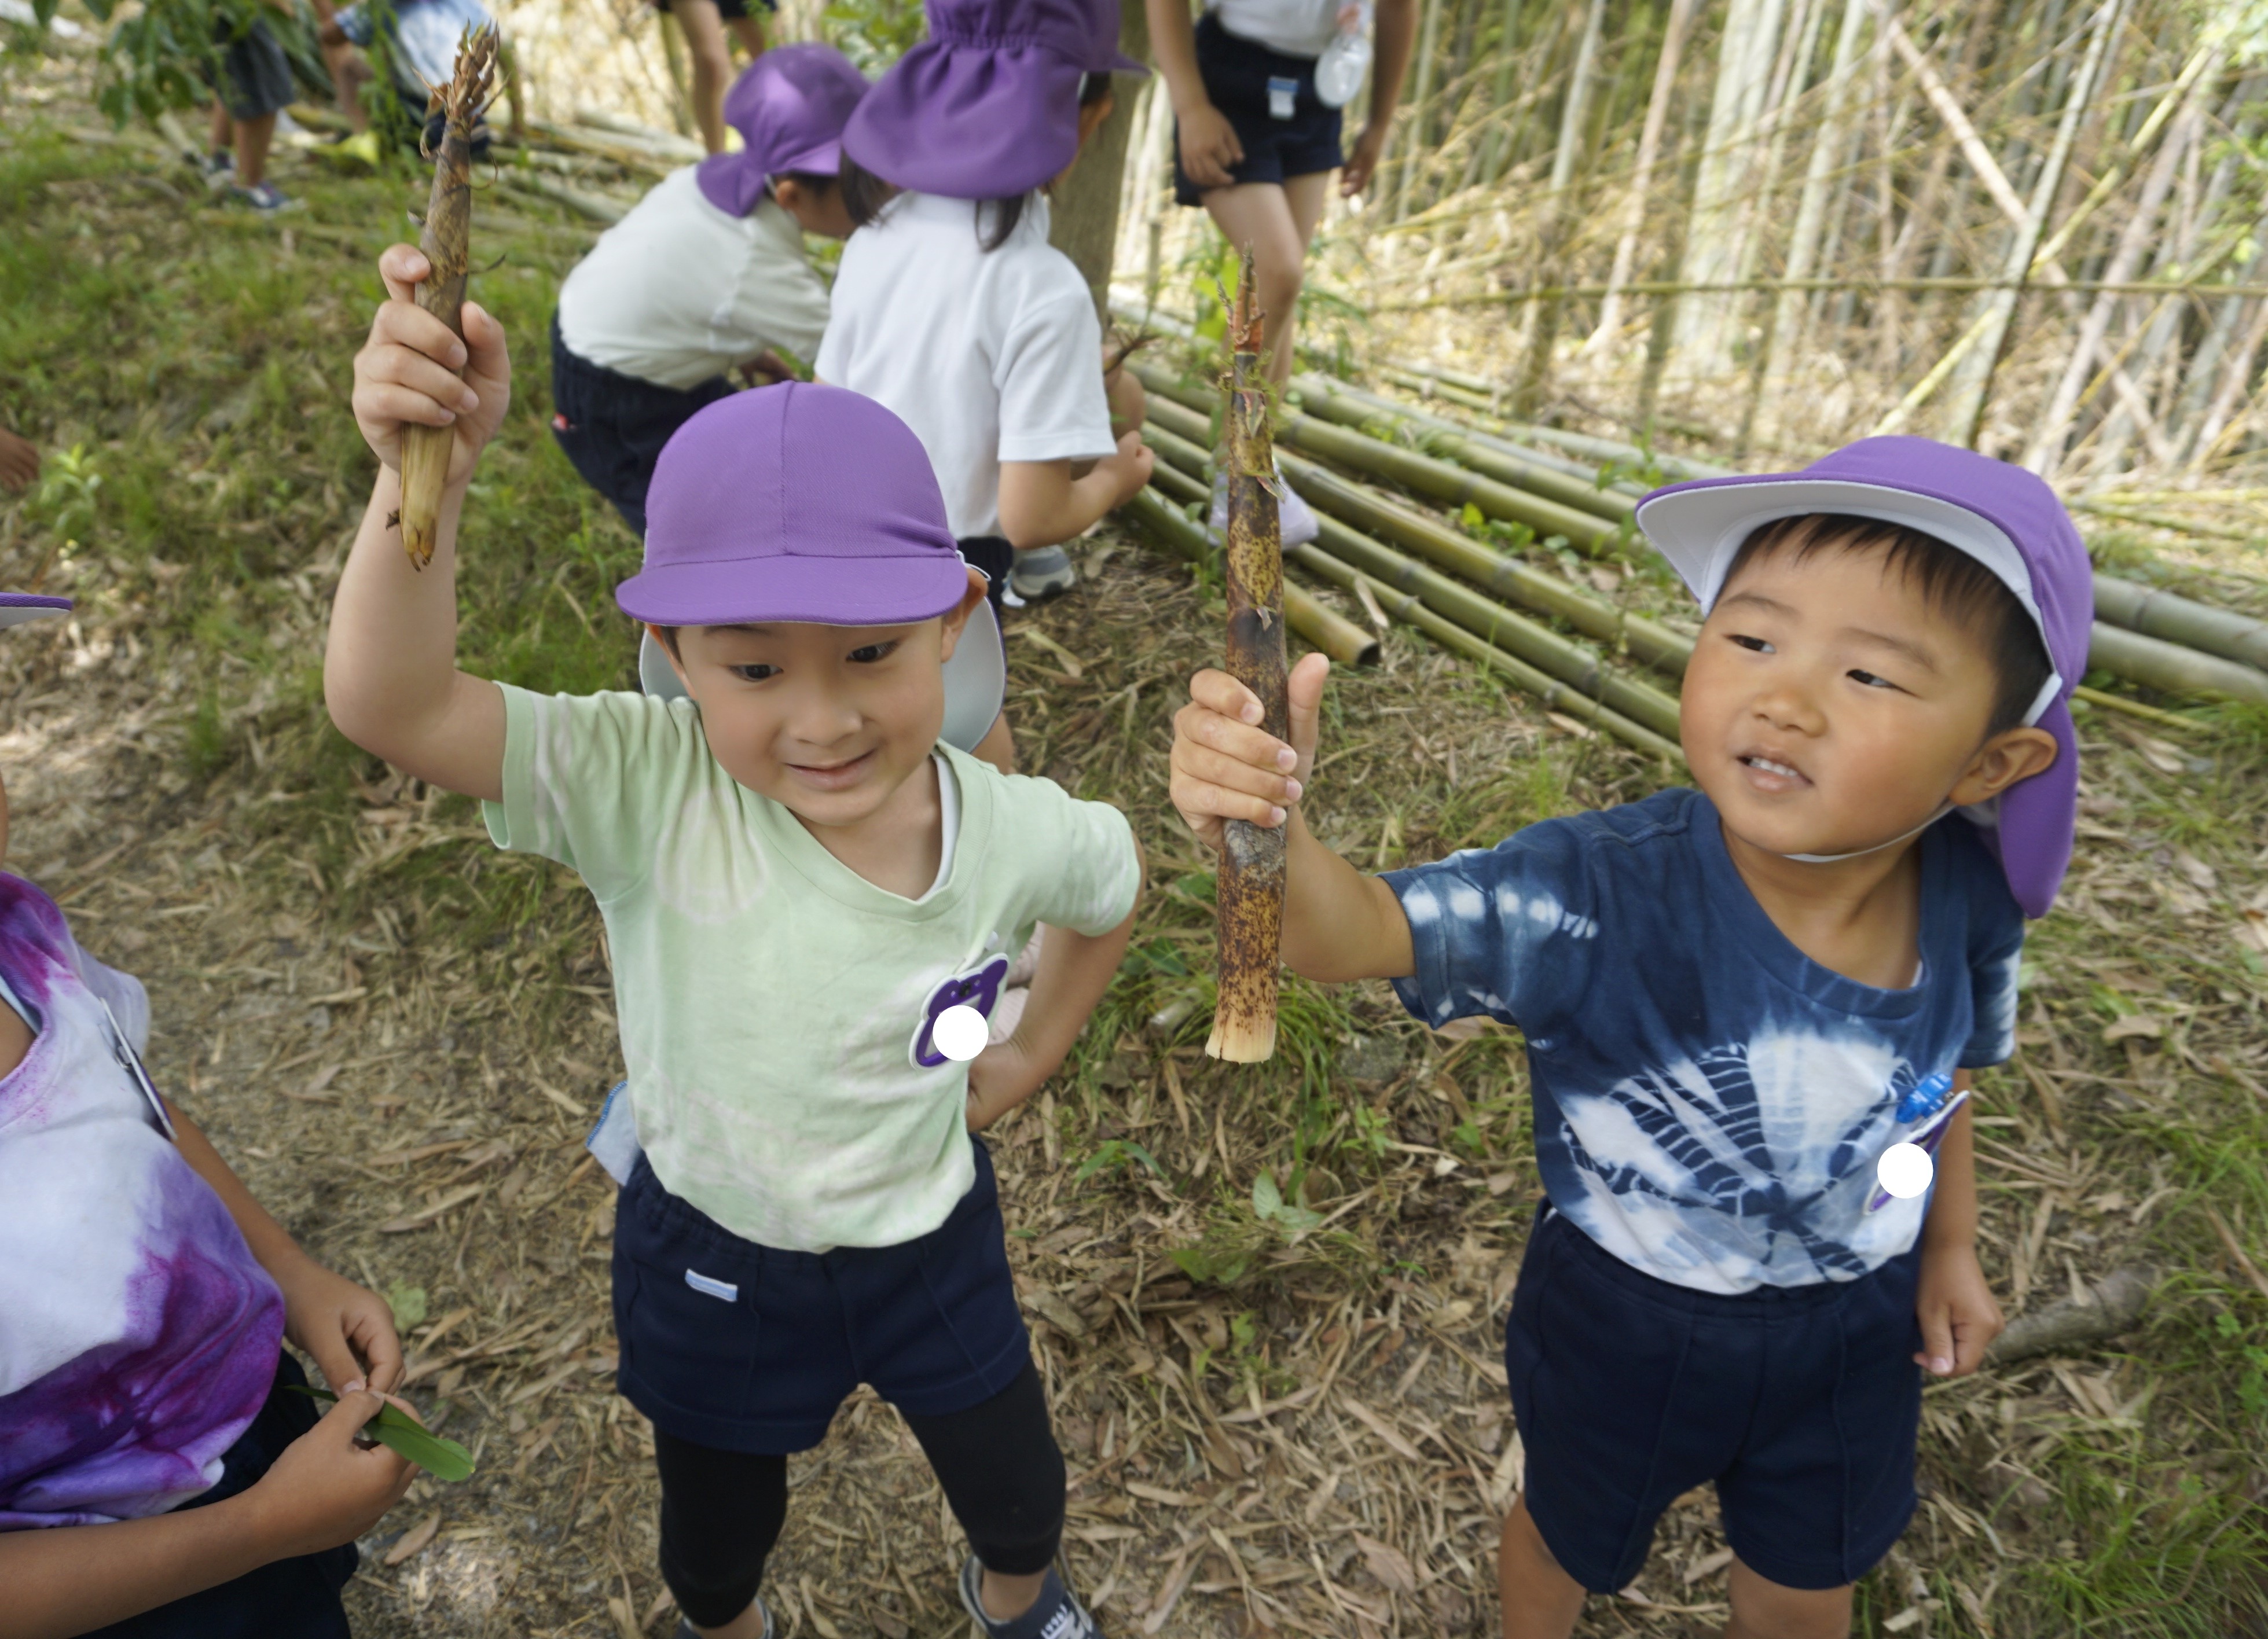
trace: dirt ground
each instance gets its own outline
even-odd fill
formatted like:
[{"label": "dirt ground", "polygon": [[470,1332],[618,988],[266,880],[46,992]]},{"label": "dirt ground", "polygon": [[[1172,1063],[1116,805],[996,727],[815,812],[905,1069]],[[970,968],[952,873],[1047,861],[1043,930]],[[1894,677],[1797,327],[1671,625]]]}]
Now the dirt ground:
[{"label": "dirt ground", "polygon": [[[666,1633],[646,1427],[614,1393],[606,1273],[613,1194],[580,1140],[618,1069],[605,949],[587,897],[567,873],[496,855],[468,805],[409,786],[329,732],[313,674],[339,554],[368,480],[339,393],[401,184],[330,181],[294,158],[283,180],[311,202],[290,230],[226,220],[149,152],[57,136],[93,124],[62,70],[15,69],[28,126],[0,136],[0,408],[52,452],[81,445],[106,489],[0,503],[0,584],[72,591],[81,618],[0,642],[0,761],[14,812],[8,864],[57,894],[91,951],[146,978],[156,1006],[152,1069],[312,1252],[416,1312],[412,1395],[481,1465],[464,1485],[423,1481],[371,1539],[350,1602],[365,1638]],[[1495,1632],[1494,1540],[1521,1472],[1500,1361],[1500,1327],[1536,1194],[1518,1040],[1494,1028],[1429,1033],[1403,1019],[1382,988],[1287,990],[1285,1054],[1258,1071],[1205,1061],[1210,871],[1163,805],[1167,719],[1189,673],[1219,650],[1218,592],[1135,538],[1108,528],[1086,544],[1079,593],[1012,622],[1012,712],[1027,765],[1132,815],[1153,871],[1133,956],[1065,1074],[993,1136],[1020,1285],[1072,1470],[1070,1571],[1115,1635],[1483,1635]],[[2037,1359],[1926,1393],[1922,1511],[1861,1596],[1861,1632],[1998,1636],[2265,1632],[2260,1453],[2268,1428],[2268,872],[2259,719],[2230,712],[2151,729],[2101,711],[2084,718],[2080,848],[2063,902],[2028,951],[2020,1058],[1981,1082],[1985,1267],[2014,1315],[2121,1267],[2151,1270],[2158,1294],[2139,1331],[2085,1356]],[[1397,628],[1378,668],[1339,680],[1312,807],[1322,834],[1368,868],[1433,857],[1551,813],[1643,795],[1661,771],[1568,727]],[[765,1591],[787,1635],[958,1635],[958,1532],[895,1415],[863,1393],[792,1473],[795,1504]],[[475,510],[489,555],[466,596],[468,647],[499,673],[560,687],[627,680],[632,648],[606,593],[636,552],[550,449],[538,349],[523,347],[521,397]],[[1707,1496],[1675,1508],[1638,1583],[1587,1613],[1586,1635],[1713,1633],[1728,1556]],[[518,336],[531,336],[587,232],[512,201],[512,262],[487,286]],[[2123,545],[2213,596],[2260,606],[2257,555],[2155,536]]]}]

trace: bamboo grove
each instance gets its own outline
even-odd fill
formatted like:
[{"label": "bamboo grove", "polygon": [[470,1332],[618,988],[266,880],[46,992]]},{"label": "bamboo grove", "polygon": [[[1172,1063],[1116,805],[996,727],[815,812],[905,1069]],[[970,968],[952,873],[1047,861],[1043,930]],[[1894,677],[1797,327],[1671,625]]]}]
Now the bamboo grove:
[{"label": "bamboo grove", "polygon": [[[1385,163],[1366,197],[1327,222],[1311,288],[1361,290],[1359,335],[1477,368],[1491,407],[1523,418],[1604,421],[1700,442],[1734,461],[1809,454],[1876,430],[1928,432],[2092,488],[2135,474],[2190,485],[2237,465],[2263,437],[2254,393],[2268,327],[2268,271],[2257,261],[2268,192],[2268,10],[2235,0],[1423,0],[1419,48]],[[1171,111],[1153,88],[1134,116],[1117,255],[1122,292],[1144,279],[1152,294],[1201,251],[1201,225],[1168,204]]]}]

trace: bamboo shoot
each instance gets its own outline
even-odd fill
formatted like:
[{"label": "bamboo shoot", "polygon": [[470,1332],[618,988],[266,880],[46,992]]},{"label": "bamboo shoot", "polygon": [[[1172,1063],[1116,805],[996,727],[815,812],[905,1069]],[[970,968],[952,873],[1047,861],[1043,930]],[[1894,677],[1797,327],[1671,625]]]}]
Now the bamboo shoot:
[{"label": "bamboo shoot", "polygon": [[[468,279],[471,201],[471,132],[493,96],[498,35],[490,27],[467,31],[459,46],[453,73],[448,85],[434,90],[446,121],[419,244],[431,269],[414,293],[418,305],[443,320],[461,340],[461,308]],[[454,427],[408,424],[402,430],[400,458],[401,501],[399,520],[404,545],[414,568],[423,570],[435,551],[438,517],[455,441]]]},{"label": "bamboo shoot", "polygon": [[[1259,698],[1263,714],[1260,727],[1280,740],[1289,739],[1280,525],[1269,403],[1261,352],[1265,316],[1257,309],[1254,251],[1244,249],[1232,320],[1233,370],[1225,426],[1227,452],[1226,512],[1227,670]],[[1286,827],[1267,827],[1232,820],[1226,823],[1218,884],[1219,970],[1215,1018],[1206,1053],[1235,1062],[1263,1062],[1274,1053]]]}]

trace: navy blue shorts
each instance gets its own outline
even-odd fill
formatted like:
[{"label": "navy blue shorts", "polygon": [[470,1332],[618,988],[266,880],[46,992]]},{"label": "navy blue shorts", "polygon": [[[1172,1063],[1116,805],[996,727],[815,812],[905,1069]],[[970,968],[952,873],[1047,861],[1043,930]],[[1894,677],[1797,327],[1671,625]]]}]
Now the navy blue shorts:
[{"label": "navy blue shorts", "polygon": [[[350,1628],[339,1593],[358,1566],[357,1549],[350,1543],[313,1554],[273,1562],[234,1579],[89,1633],[85,1639],[349,1639]],[[308,1381],[294,1356],[283,1353],[270,1395],[249,1428],[223,1456],[223,1474],[211,1488],[180,1506],[178,1511],[205,1506],[240,1495],[267,1473],[288,1445],[318,1422],[324,1409],[315,1400],[291,1391]]]},{"label": "navy blue shorts", "polygon": [[861,1381],[905,1413],[937,1416],[971,1409],[1010,1387],[1029,1358],[1029,1342],[1006,1261],[1005,1231],[989,1150],[972,1136],[977,1179],[938,1230],[900,1246],[813,1253],[767,1248],[735,1236],[661,1186],[641,1155],[620,1195],[614,1238],[613,1295],[622,1393],[659,1428],[683,1440],[720,1451],[783,1455],[818,1445],[841,1403]]},{"label": "navy blue shorts", "polygon": [[[1196,26],[1196,56],[1207,98],[1234,129],[1246,158],[1230,171],[1234,181],[1280,183],[1295,177],[1335,170],[1343,165],[1342,110],[1322,104],[1314,88],[1315,59],[1290,55],[1232,33],[1209,11]],[[1200,205],[1203,193],[1182,168],[1176,124],[1174,151],[1174,198],[1184,206]],[[1271,79],[1296,84],[1290,118],[1274,118],[1270,92]]]},{"label": "navy blue shorts", "polygon": [[674,434],[698,411],[733,393],[731,383],[721,375],[681,391],[625,375],[583,357],[564,345],[555,312],[551,326],[553,436],[579,474],[615,507],[635,534],[644,539],[647,496],[659,454]]},{"label": "navy blue shorts", "polygon": [[1557,1212],[1547,1209],[1527,1246],[1506,1331],[1506,1362],[1513,1407],[1528,1459],[1527,1507],[1559,1567],[1594,1593],[1620,1591],[1641,1570],[1660,1514],[1683,1493],[1713,1481],[1729,1546],[1748,1567],[1781,1586],[1817,1591],[1852,1583],[1874,1565],[1901,1534],[1915,1508],[1914,1465],[1920,1400],[1919,1330],[1915,1309],[1918,1249],[1857,1280],[1725,1296],[1672,1285],[1624,1265]]}]

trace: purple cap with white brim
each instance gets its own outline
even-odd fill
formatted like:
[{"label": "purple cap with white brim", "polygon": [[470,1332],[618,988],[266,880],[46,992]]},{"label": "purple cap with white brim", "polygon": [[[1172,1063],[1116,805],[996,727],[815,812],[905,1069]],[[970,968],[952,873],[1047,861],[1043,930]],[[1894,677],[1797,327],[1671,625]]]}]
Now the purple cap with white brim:
[{"label": "purple cap with white brim", "polygon": [[1798,472],[1698,480],[1655,490],[1638,504],[1638,525],[1686,582],[1705,611],[1712,606],[1741,546],[1756,529],[1775,520],[1804,514],[1835,513],[1877,519],[1930,533],[1979,562],[2007,586],[2036,625],[2052,672],[2022,720],[2049,731],[2059,748],[2053,766],[2012,786],[1991,804],[1963,810],[1999,858],[2014,897],[2028,916],[2042,916],[2052,905],[2073,853],[2079,753],[2068,701],[2085,671],[2093,618],[2092,570],[2076,526],[2053,490],[2035,474],[1963,449],[1915,436],[1861,439]]},{"label": "purple cap with white brim", "polygon": [[913,47],[878,81],[843,132],[843,151],[862,168],[900,187],[953,198],[980,200],[1014,196],[1042,185],[1063,172],[1077,156],[1080,86],[1087,74],[1144,74],[1149,70],[1118,49],[1119,0],[928,0],[929,38]]},{"label": "purple cap with white brim", "polygon": [[713,155],[697,165],[696,180],[707,200],[733,217],[746,217],[763,195],[770,178],[793,172],[834,176],[839,168],[843,129],[869,88],[869,82],[840,50],[823,43],[806,42],[770,48],[739,77],[722,104],[725,121],[741,135],[744,145],[739,152]]},{"label": "purple cap with white brim", "polygon": [[73,607],[73,600],[64,598],[18,592],[0,592],[0,628],[9,627],[35,620],[66,614]]},{"label": "purple cap with white brim", "polygon": [[[854,626],[909,625],[944,614],[961,603],[970,586],[926,450],[905,423],[879,402],[839,387],[793,382],[726,396],[691,416],[663,447],[650,491],[644,569],[617,587],[616,602],[632,619],[667,626],[777,622]],[[968,749],[997,719],[1005,694],[1005,657],[989,604],[978,605],[946,666],[946,740]],[[650,637],[640,660],[648,693],[682,695],[674,673]]]}]

